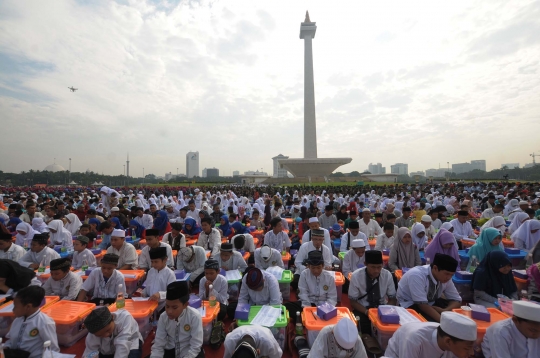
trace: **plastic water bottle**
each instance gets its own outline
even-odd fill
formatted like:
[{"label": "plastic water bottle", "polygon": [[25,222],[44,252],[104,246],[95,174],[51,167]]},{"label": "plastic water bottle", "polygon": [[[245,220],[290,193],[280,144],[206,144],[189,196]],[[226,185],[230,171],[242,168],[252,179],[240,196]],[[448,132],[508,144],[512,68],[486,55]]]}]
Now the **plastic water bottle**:
[{"label": "plastic water bottle", "polygon": [[285,240],[283,240],[283,243],[281,255],[284,256],[286,255],[286,251]]},{"label": "plastic water bottle", "polygon": [[125,299],[124,295],[123,284],[119,284],[118,286],[118,290],[116,302],[116,308],[119,309],[123,309],[125,306]]},{"label": "plastic water bottle", "polygon": [[86,253],[83,257],[83,261],[82,264],[81,269],[83,272],[87,270],[88,270],[88,261],[86,257]]},{"label": "plastic water bottle", "polygon": [[105,300],[101,299],[99,305],[100,306],[104,306],[104,301]]},{"label": "plastic water bottle", "polygon": [[44,274],[46,269],[46,262],[47,256],[45,253],[38,268],[38,275]]},{"label": "plastic water bottle", "polygon": [[95,237],[93,240],[93,249],[97,249],[97,240]]},{"label": "plastic water bottle", "polygon": [[468,270],[470,273],[474,273],[478,265],[477,259],[475,255],[473,255],[469,264],[470,264]]},{"label": "plastic water bottle", "polygon": [[216,301],[216,293],[214,289],[212,284],[210,285],[209,286],[209,306],[211,307],[215,307],[217,302]]},{"label": "plastic water bottle", "polygon": [[45,358],[52,358],[54,357],[52,352],[50,348],[51,344],[51,341],[45,341],[43,344],[43,353],[42,357]]},{"label": "plastic water bottle", "polygon": [[295,331],[296,329],[296,335],[303,335],[303,327],[301,319],[301,316],[299,311],[297,311],[296,314],[296,326]]}]

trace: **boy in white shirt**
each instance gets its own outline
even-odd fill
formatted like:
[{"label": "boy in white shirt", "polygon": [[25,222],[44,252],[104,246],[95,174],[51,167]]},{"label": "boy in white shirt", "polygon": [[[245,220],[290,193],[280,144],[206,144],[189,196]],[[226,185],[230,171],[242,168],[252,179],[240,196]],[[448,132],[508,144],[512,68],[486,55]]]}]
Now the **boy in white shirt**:
[{"label": "boy in white shirt", "polygon": [[96,267],[97,265],[96,259],[94,255],[91,251],[86,248],[89,242],[89,237],[79,235],[73,241],[73,245],[74,251],[73,256],[72,267],[76,270],[80,269],[84,266],[91,267]]},{"label": "boy in white shirt", "polygon": [[26,252],[24,248],[20,246],[15,244],[12,240],[12,235],[8,233],[0,232],[0,259],[8,259],[17,262],[23,257]]},{"label": "boy in white shirt", "polygon": [[228,312],[228,284],[227,280],[224,276],[219,274],[220,270],[219,264],[215,259],[210,259],[205,262],[204,269],[204,277],[201,279],[199,287],[199,297],[203,300],[209,300],[210,292],[210,285],[212,285],[216,295],[216,299],[220,304],[220,310],[218,314],[218,321],[222,321],[227,314],[232,319],[234,319],[234,312]]},{"label": "boy in white shirt", "polygon": [[86,281],[83,284],[76,301],[84,302],[87,298],[87,294],[91,294],[92,298],[90,302],[101,305],[102,304],[111,304],[115,302],[118,292],[118,285],[121,284],[123,285],[124,294],[126,294],[125,289],[126,288],[125,281],[123,274],[116,270],[119,258],[118,255],[112,254],[105,254],[101,262],[101,267],[93,269]]},{"label": "boy in white shirt", "polygon": [[176,281],[176,277],[174,273],[167,265],[168,260],[166,247],[157,247],[149,250],[152,268],[148,271],[147,278],[145,282],[145,287],[142,293],[143,297],[149,297],[150,300],[159,302],[157,310],[159,312],[162,310],[165,304],[166,289],[169,284]]},{"label": "boy in white shirt", "polygon": [[71,261],[67,258],[61,258],[50,261],[50,276],[43,286],[46,296],[59,296],[63,300],[76,300],[82,285],[82,278],[77,274],[70,271],[71,265]]}]

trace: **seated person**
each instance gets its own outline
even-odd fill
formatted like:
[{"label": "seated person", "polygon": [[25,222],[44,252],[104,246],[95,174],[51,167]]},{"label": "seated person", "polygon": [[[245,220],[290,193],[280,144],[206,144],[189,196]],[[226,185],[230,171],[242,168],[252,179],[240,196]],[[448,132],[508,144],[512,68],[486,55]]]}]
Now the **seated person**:
[{"label": "seated person", "polygon": [[302,242],[303,244],[308,242],[312,240],[313,232],[314,230],[318,230],[323,232],[324,242],[323,242],[325,246],[332,250],[333,247],[329,232],[326,228],[322,227],[321,226],[319,221],[316,217],[312,217],[310,218],[309,219],[309,227],[310,229],[305,232],[302,236]]},{"label": "seated person", "polygon": [[187,273],[191,273],[190,274],[189,280],[192,286],[197,286],[204,275],[204,265],[206,258],[205,250],[201,247],[194,245],[190,246],[181,248],[177,256],[177,270],[183,270]]},{"label": "seated person", "polygon": [[159,229],[146,229],[146,239],[147,245],[141,250],[141,254],[138,258],[138,268],[142,270],[149,270],[151,266],[151,260],[149,252],[152,248],[164,247],[167,252],[167,266],[170,268],[174,268],[174,260],[172,251],[171,246],[167,243],[159,240]]},{"label": "seated person", "polygon": [[[227,280],[224,276],[219,274],[220,270],[219,263],[213,259],[208,259],[204,265],[204,277],[201,279],[199,287],[199,297],[203,300],[209,300],[211,291],[210,286],[211,284],[214,291],[216,300],[220,303],[220,310],[218,314],[218,321],[222,321],[228,313],[228,285]],[[230,319],[234,319],[234,311],[229,314]]]},{"label": "seated person", "polygon": [[253,255],[255,248],[253,237],[249,234],[239,234],[241,235],[236,235],[231,238],[230,243],[233,244],[233,250],[241,252],[242,255],[247,252]]},{"label": "seated person", "polygon": [[390,305],[396,305],[396,291],[391,273],[387,270],[383,270],[383,260],[381,251],[373,250],[365,251],[365,267],[354,271],[351,278],[348,293],[351,307],[355,316],[360,316],[360,325],[362,333],[371,334],[371,322],[368,316],[368,312],[369,308],[378,308],[379,305],[389,304]]},{"label": "seated person", "polygon": [[8,259],[17,262],[23,257],[26,252],[24,248],[20,246],[13,243],[11,234],[0,231],[0,259]]},{"label": "seated person", "polygon": [[60,255],[54,250],[46,246],[48,242],[48,236],[45,234],[36,234],[32,239],[31,243],[30,250],[25,253],[19,262],[21,266],[27,267],[31,269],[35,270],[39,268],[41,263],[45,267],[50,265],[51,260],[60,258]]},{"label": "seated person", "polygon": [[192,239],[197,239],[199,234],[202,230],[195,219],[190,217],[189,217],[184,220],[184,222],[182,232],[187,240]]},{"label": "seated person", "polygon": [[111,235],[114,229],[114,226],[109,221],[105,221],[100,224],[99,225],[99,232],[101,232],[101,236],[102,240],[100,244],[99,243],[99,248],[102,250],[107,250],[111,244]]},{"label": "seated person", "polygon": [[227,271],[229,270],[233,270],[237,269],[242,270],[246,268],[247,264],[244,259],[242,255],[238,252],[233,250],[232,244],[225,243],[220,246],[220,254],[215,258],[218,262],[221,268]]},{"label": "seated person", "polygon": [[474,351],[473,349],[475,341],[477,337],[477,325],[473,320],[463,315],[453,312],[443,312],[439,323],[411,322],[400,327],[389,340],[387,348],[385,352],[385,356],[396,358],[431,358],[438,357],[467,358],[473,356]]},{"label": "seated person", "polygon": [[50,261],[50,276],[44,284],[43,286],[46,296],[59,296],[61,300],[76,300],[83,283],[81,276],[70,271],[71,267],[71,261],[67,258],[61,258]]},{"label": "seated person", "polygon": [[119,259],[117,268],[120,270],[133,270],[137,268],[138,260],[138,256],[135,248],[132,244],[125,242],[125,232],[122,230],[118,230],[116,229],[112,232],[110,241],[112,245],[107,249],[107,253],[112,254],[118,255]]},{"label": "seated person", "polygon": [[426,234],[426,230],[424,225],[421,224],[423,223],[418,223],[414,224],[411,231],[412,241],[414,245],[418,250],[419,251],[424,251],[424,250],[428,243],[428,238]]},{"label": "seated person", "polygon": [[481,261],[479,266],[474,271],[471,284],[474,291],[474,300],[476,304],[482,305],[488,308],[494,308],[497,306],[494,303],[498,301],[497,295],[502,294],[512,299],[518,299],[518,290],[512,272],[512,264],[506,253],[502,251],[493,251],[488,253],[486,257]]},{"label": "seated person", "polygon": [[431,263],[438,252],[444,254],[451,256],[459,262],[460,261],[457,244],[452,233],[442,227],[439,232],[435,236],[431,243],[425,248],[425,256],[426,260],[429,259]]},{"label": "seated person", "polygon": [[253,253],[255,250],[254,239],[249,230],[248,227],[244,226],[239,222],[236,222],[231,225],[234,230],[235,234],[230,241],[234,246],[236,238],[240,238],[243,236],[244,240],[243,241],[243,245],[240,246],[243,251]]},{"label": "seated person", "polygon": [[535,244],[540,241],[540,221],[536,220],[529,220],[525,222],[513,233],[511,237],[515,244],[515,247],[528,252],[529,251],[534,248]]},{"label": "seated person", "polygon": [[[404,268],[411,268],[422,264],[418,249],[412,242],[411,231],[407,228],[403,227],[398,229],[397,238],[390,252],[388,263],[389,269],[393,273],[397,270],[401,270]],[[451,234],[452,240],[453,243],[453,238]]]},{"label": "seated person", "polygon": [[33,270],[22,266],[18,263],[14,261],[6,259],[0,259],[0,295],[12,295],[21,289],[31,285],[36,285],[41,286],[41,282],[35,278],[36,274]]},{"label": "seated person", "polygon": [[296,270],[294,274],[293,282],[290,284],[295,291],[298,287],[298,282],[300,278],[301,272],[307,268],[303,263],[307,258],[309,252],[314,250],[321,251],[324,259],[324,269],[332,271],[333,256],[329,248],[323,244],[324,240],[324,231],[317,229],[312,229],[311,240],[302,244],[296,256],[295,260]]},{"label": "seated person", "polygon": [[80,269],[84,266],[89,267],[97,267],[97,262],[94,254],[89,250],[87,248],[89,241],[89,237],[78,235],[73,241],[73,248],[74,250],[73,254],[72,267],[76,270]]},{"label": "seated person", "polygon": [[286,306],[294,323],[296,323],[296,312],[301,312],[304,307],[316,307],[321,304],[326,302],[334,306],[337,304],[337,294],[335,280],[334,276],[328,271],[324,270],[324,261],[321,252],[316,250],[309,252],[308,257],[305,261],[307,269],[302,271],[298,285],[299,289],[299,295],[300,301],[286,303]]},{"label": "seated person", "polygon": [[93,352],[99,352],[99,357],[108,358],[117,357],[138,358],[142,358],[142,337],[139,331],[139,327],[137,322],[127,310],[121,309],[111,313],[107,307],[96,307],[84,320],[84,324],[88,331],[85,342],[85,349],[83,355],[86,356]]},{"label": "seated person", "polygon": [[370,250],[370,247],[367,236],[362,232],[360,230],[358,221],[351,221],[349,224],[349,232],[348,232],[342,236],[341,241],[340,252],[346,252],[351,249],[351,244],[353,240],[360,239],[364,241],[366,250]]},{"label": "seated person", "polygon": [[165,313],[160,316],[158,323],[154,342],[151,348],[151,353],[150,358],[166,358],[185,357],[204,358],[204,352],[202,348],[203,340],[203,332],[201,315],[197,310],[189,306],[188,302],[190,291],[187,282],[184,281],[172,282],[167,288],[166,295]]},{"label": "seated person", "polygon": [[260,212],[256,209],[254,209],[252,213],[252,217],[250,220],[250,226],[254,226],[256,229],[257,230],[263,230],[265,227],[265,225],[263,221],[260,217]]},{"label": "seated person", "polygon": [[205,250],[210,250],[210,256],[215,258],[219,253],[221,242],[221,235],[219,231],[211,226],[211,218],[202,218],[201,221],[201,226],[202,230],[199,235],[196,245],[203,248]]},{"label": "seated person", "polygon": [[171,223],[171,232],[165,234],[161,241],[166,243],[170,245],[173,250],[178,250],[182,247],[186,247],[186,240],[185,236],[181,233],[182,229],[182,223]]},{"label": "seated person", "polygon": [[110,304],[115,302],[117,297],[119,284],[123,286],[125,295],[125,280],[123,274],[116,270],[119,259],[118,255],[112,254],[105,254],[102,259],[100,267],[93,269],[87,279],[83,283],[82,288],[76,300],[83,302],[87,300],[87,294],[91,294],[92,299],[89,301],[97,305]]},{"label": "seated person", "polygon": [[383,227],[383,234],[377,236],[376,244],[374,249],[378,251],[381,251],[389,249],[394,245],[394,225],[391,223],[385,223]]},{"label": "seated person", "polygon": [[262,269],[266,269],[273,266],[278,266],[284,269],[284,265],[281,253],[265,244],[260,248],[256,249],[254,255],[255,267]]},{"label": "seated person", "polygon": [[320,331],[311,348],[307,358],[332,357],[342,357],[340,356],[355,358],[368,358],[363,344],[358,333],[356,326],[349,318],[345,317],[334,325],[327,325]]},{"label": "seated person", "polygon": [[[470,248],[468,254],[470,258],[476,257],[477,261],[480,262],[486,257],[489,252],[494,251],[504,251],[500,244],[502,240],[502,236],[500,231],[494,228],[487,228],[481,232],[475,243]],[[469,265],[473,261],[469,260]]]},{"label": "seated person", "polygon": [[13,314],[15,317],[7,334],[8,341],[4,345],[4,352],[6,356],[36,358],[42,358],[43,354],[43,344],[47,341],[51,342],[50,349],[55,352],[60,352],[54,320],[40,311],[40,308],[45,297],[45,291],[42,287],[36,286],[29,286],[18,291],[13,301]]},{"label": "seated person", "polygon": [[282,302],[282,297],[277,280],[273,275],[254,267],[250,267],[245,273],[242,279],[242,283],[238,300],[238,303],[246,303],[250,305],[280,305]]},{"label": "seated person", "polygon": [[288,252],[290,249],[291,244],[289,236],[283,230],[283,225],[280,217],[272,218],[270,222],[271,229],[265,234],[264,238],[263,243],[277,250],[281,253],[284,250]]},{"label": "seated person", "polygon": [[343,259],[343,264],[342,271],[344,276],[346,280],[346,285],[348,282],[348,275],[358,269],[365,266],[364,263],[365,258],[364,255],[366,250],[365,241],[361,239],[354,239],[351,244],[351,248],[345,255]]},{"label": "seated person", "polygon": [[171,283],[176,281],[176,277],[174,273],[167,265],[168,260],[167,253],[167,248],[163,247],[151,248],[149,252],[152,268],[148,271],[144,289],[142,293],[142,297],[149,297],[150,300],[159,302],[157,310],[159,312],[162,310],[165,304],[165,297],[167,286]]},{"label": "seated person", "polygon": [[[461,306],[461,298],[454,285],[452,278],[456,271],[458,264],[457,260],[447,255],[437,253],[431,265],[417,266],[409,270],[402,278],[399,282],[398,287],[397,296],[400,306],[413,309],[423,315],[428,321],[435,322],[440,322],[441,312],[450,311]],[[447,299],[441,299],[442,295]]]},{"label": "seated person", "polygon": [[242,326],[235,329],[226,336],[224,343],[224,353],[223,358],[255,358],[260,357],[277,358],[281,358],[283,354],[282,350],[280,346],[269,328],[255,325],[251,325],[247,326]]},{"label": "seated person", "polygon": [[482,343],[482,350],[485,358],[498,358],[515,357],[532,358],[537,357],[540,350],[540,306],[534,303],[525,301],[513,301],[513,317],[497,322],[488,327]]},{"label": "seated person", "polygon": [[50,239],[51,245],[57,246],[58,244],[64,248],[71,249],[73,245],[72,242],[72,233],[64,227],[64,224],[62,220],[53,220],[48,224],[48,228],[50,232]]}]

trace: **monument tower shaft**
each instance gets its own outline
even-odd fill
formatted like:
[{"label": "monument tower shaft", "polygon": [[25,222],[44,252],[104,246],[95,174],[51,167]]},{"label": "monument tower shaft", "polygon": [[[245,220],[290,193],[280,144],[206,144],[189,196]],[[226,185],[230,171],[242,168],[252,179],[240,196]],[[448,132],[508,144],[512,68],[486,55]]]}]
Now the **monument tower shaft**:
[{"label": "monument tower shaft", "polygon": [[316,30],[316,23],[310,21],[308,12],[306,10],[306,20],[301,24],[300,33],[300,38],[304,40],[304,125],[304,159],[317,159],[317,146],[316,123],[315,101],[314,82],[313,60],[312,41],[315,36]]}]

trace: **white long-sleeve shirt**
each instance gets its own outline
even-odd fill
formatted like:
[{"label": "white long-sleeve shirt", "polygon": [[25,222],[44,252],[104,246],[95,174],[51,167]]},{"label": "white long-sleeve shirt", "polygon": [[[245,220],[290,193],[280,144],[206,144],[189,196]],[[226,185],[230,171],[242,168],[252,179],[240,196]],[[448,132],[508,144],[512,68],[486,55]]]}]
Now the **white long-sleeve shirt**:
[{"label": "white long-sleeve shirt", "polygon": [[477,237],[474,233],[472,226],[469,221],[467,221],[463,224],[460,223],[458,219],[454,219],[449,223],[451,223],[454,229],[453,234],[456,241],[460,241],[463,239],[471,238],[475,238]]},{"label": "white long-sleeve shirt", "polygon": [[118,291],[118,285],[121,284],[123,285],[124,295],[126,294],[126,288],[124,276],[120,271],[114,270],[111,276],[108,280],[105,280],[102,273],[101,268],[97,268],[92,270],[86,281],[83,282],[82,289],[87,292],[91,294],[93,298],[116,298]]},{"label": "white long-sleeve shirt", "polygon": [[[348,295],[350,299],[355,301],[368,308],[370,304],[366,295],[367,291],[366,278],[367,273],[365,267],[354,271],[351,278],[350,282]],[[385,304],[388,297],[389,298],[395,298],[396,292],[393,280],[392,275],[389,271],[383,269],[378,277],[380,294],[380,299],[379,304]]]},{"label": "white long-sleeve shirt", "polygon": [[377,235],[376,244],[374,250],[381,251],[385,249],[390,249],[393,247],[395,239],[394,236],[389,237],[384,233],[378,236]]},{"label": "white long-sleeve shirt", "polygon": [[[335,342],[333,330],[336,325],[331,325],[325,327],[320,331],[311,348],[307,358],[334,357],[339,357],[339,353],[343,350],[339,346],[330,342]],[[346,357],[353,358],[368,358],[363,344],[359,336],[354,346],[351,350],[346,351],[347,353]],[[330,347],[332,343],[334,347]]]},{"label": "white long-sleeve shirt", "polygon": [[100,338],[89,332],[86,338],[86,347],[83,356],[95,351],[99,351],[102,355],[110,355],[114,354],[114,358],[127,358],[131,350],[139,350],[139,341],[142,341],[142,337],[139,331],[139,326],[137,322],[129,312],[125,310],[119,310],[112,313],[113,319],[115,326],[111,337]]},{"label": "white long-sleeve shirt", "polygon": [[281,231],[277,234],[276,235],[272,229],[265,234],[263,243],[281,252],[283,251],[283,244],[285,243],[286,248],[291,246],[290,238],[289,237],[285,232]]},{"label": "white long-sleeve shirt", "polygon": [[14,243],[12,243],[10,247],[9,247],[7,251],[1,250],[0,251],[0,259],[6,259],[11,260],[17,262],[25,255],[26,251],[24,248]]},{"label": "white long-sleeve shirt", "polygon": [[153,218],[151,215],[147,214],[143,214],[143,216],[142,217],[136,216],[134,219],[141,225],[147,229],[151,229],[153,226]]},{"label": "white long-sleeve shirt", "polygon": [[262,271],[264,278],[264,285],[262,291],[257,291],[251,290],[248,286],[246,282],[246,276],[243,277],[239,296],[238,303],[247,303],[251,305],[278,305],[282,303],[282,297],[277,279],[272,275]]},{"label": "white long-sleeve shirt", "polygon": [[340,251],[342,252],[346,252],[350,250],[351,246],[353,240],[358,239],[362,239],[365,243],[365,245],[366,251],[371,249],[370,248],[368,237],[362,232],[360,230],[357,235],[353,235],[350,231],[346,233],[341,237],[341,242]]},{"label": "white long-sleeve shirt", "polygon": [[20,260],[19,263],[21,266],[28,267],[32,264],[40,264],[43,258],[45,257],[44,265],[49,266],[51,261],[55,259],[59,259],[60,255],[54,250],[46,246],[43,250],[37,253],[30,250],[26,252]]},{"label": "white long-sleeve shirt", "polygon": [[248,326],[242,326],[237,328],[227,335],[224,344],[224,354],[223,358],[231,358],[240,340],[246,335],[248,335],[254,339],[256,348],[260,351],[259,356],[261,357],[276,358],[282,358],[283,353],[278,343],[269,328],[261,326],[246,325]]},{"label": "white long-sleeve shirt", "polygon": [[[138,259],[138,268],[142,270],[146,270],[151,268],[151,260],[149,252],[151,248],[149,246],[145,246],[141,251],[141,253]],[[167,266],[173,269],[174,265],[174,260],[171,246],[167,243],[164,242],[160,242],[160,247],[165,247],[167,251]]]},{"label": "white long-sleeve shirt", "polygon": [[[212,283],[214,289],[216,293],[216,300],[220,302],[221,304],[228,305],[228,300],[229,296],[228,293],[228,283],[226,278],[222,274],[218,274],[216,278]],[[205,285],[207,280],[206,277],[203,277],[200,282],[199,287],[199,297],[203,300],[207,300],[209,299],[206,294],[206,290]]]},{"label": "white long-sleeve shirt", "polygon": [[385,356],[396,358],[456,358],[450,351],[445,351],[441,350],[437,342],[437,331],[438,323],[433,323],[411,322],[400,327],[389,340],[387,348],[385,352]]},{"label": "white long-sleeve shirt", "polygon": [[379,224],[374,220],[372,219],[371,218],[368,224],[365,223],[363,219],[358,220],[359,224],[360,231],[364,233],[368,238],[377,236],[383,233],[383,231]]},{"label": "white long-sleeve shirt", "polygon": [[518,330],[511,317],[507,319],[495,323],[488,328],[482,342],[482,348],[485,358],[505,358],[509,357],[532,358],[538,358],[540,351],[540,338],[534,339],[528,339]]},{"label": "white long-sleeve shirt", "polygon": [[87,261],[88,267],[95,267],[97,266],[97,262],[95,256],[90,250],[86,249],[85,249],[80,253],[76,251],[73,252],[72,267],[77,270],[81,268],[83,264],[84,259],[88,260]]},{"label": "white long-sleeve shirt", "polygon": [[144,284],[145,287],[142,293],[143,297],[150,297],[156,293],[160,293],[160,298],[157,310],[158,312],[162,310],[165,304],[166,293],[168,284],[176,281],[176,277],[173,271],[170,268],[166,267],[159,271],[153,268],[151,268],[148,272],[146,280]]},{"label": "white long-sleeve shirt", "polygon": [[74,300],[76,299],[81,288],[83,283],[81,276],[77,274],[72,272],[68,272],[66,276],[62,279],[57,281],[50,276],[44,284],[43,287],[45,291],[45,295],[50,296],[59,296],[63,300]]},{"label": "white long-sleeve shirt", "polygon": [[136,269],[138,262],[138,256],[135,248],[131,243],[124,242],[119,251],[112,246],[107,249],[107,253],[112,253],[118,255],[119,259],[117,267],[120,268],[126,265],[131,265],[131,269]]},{"label": "white long-sleeve shirt", "polygon": [[350,249],[345,255],[343,259],[343,263],[342,270],[343,274],[347,279],[349,272],[353,272],[359,268],[361,268],[358,266],[365,266],[365,255],[359,257],[354,250],[355,249]]},{"label": "white long-sleeve shirt", "polygon": [[247,264],[244,259],[242,255],[238,252],[234,251],[233,250],[232,255],[229,259],[230,260],[224,261],[222,260],[221,255],[217,255],[214,259],[217,260],[221,268],[223,268],[228,271],[230,270],[234,270],[238,269],[243,271],[247,266]]},{"label": "white long-sleeve shirt", "polygon": [[314,276],[308,268],[301,273],[298,286],[300,291],[299,296],[302,303],[302,307],[311,307],[312,303],[317,305],[317,306],[325,302],[335,306],[337,303],[337,293],[335,279],[330,272],[323,270],[319,276]]},{"label": "white long-sleeve shirt", "polygon": [[188,358],[195,358],[200,352],[203,342],[203,335],[202,320],[201,316],[197,310],[188,306],[184,310],[177,320],[172,320],[168,318],[167,314],[162,314],[159,319],[156,332],[154,344],[152,345],[150,358],[162,358],[164,354],[165,349],[169,350],[171,349],[180,350],[175,352],[177,357]]},{"label": "white long-sleeve shirt", "polygon": [[[323,244],[331,250],[332,247],[330,235],[329,231],[326,229],[321,227],[320,229],[324,231],[324,240]],[[311,230],[308,230],[303,234],[302,239],[302,244],[306,243],[311,241]]]},{"label": "white long-sleeve shirt", "polygon": [[221,236],[218,230],[213,227],[211,231],[208,235],[203,231],[200,232],[196,245],[206,250],[211,250],[210,256],[214,258],[219,255],[221,244]]},{"label": "white long-sleeve shirt", "polygon": [[[252,235],[250,234],[240,234],[245,237],[245,241],[244,245],[242,249],[247,252],[254,252],[255,250],[254,239]],[[240,235],[236,235],[231,238],[230,243],[233,244],[233,250],[237,251],[236,250],[234,243],[235,239]]]},{"label": "white long-sleeve shirt", "polygon": [[39,310],[26,318],[22,317],[15,318],[7,335],[8,341],[4,344],[6,348],[15,349],[20,349],[31,353],[29,358],[41,358],[43,353],[43,343],[46,341],[51,341],[51,350],[55,352],[60,352],[58,344],[55,321]]},{"label": "white long-sleeve shirt", "polygon": [[192,282],[200,275],[204,272],[204,266],[206,259],[206,253],[204,248],[197,246],[193,246],[194,252],[193,259],[189,262],[182,261],[181,255],[177,255],[177,264],[176,266],[178,270],[184,270],[188,273],[191,273],[189,280]]},{"label": "white long-sleeve shirt", "polygon": [[275,249],[271,249],[271,255],[268,261],[263,260],[262,256],[261,255],[261,248],[259,248],[255,250],[254,255],[255,267],[259,268],[260,269],[266,269],[273,266],[278,266],[282,268],[284,268],[284,264],[283,262],[281,253]]},{"label": "white long-sleeve shirt", "polygon": [[[311,241],[303,243],[300,248],[296,256],[295,261],[296,268],[295,275],[297,274],[300,275],[305,268],[306,270],[306,266],[304,266],[303,261],[307,259],[309,251],[317,250]],[[319,250],[322,251],[324,262],[324,267],[331,267],[333,262],[333,256],[329,248],[323,244]]]}]

